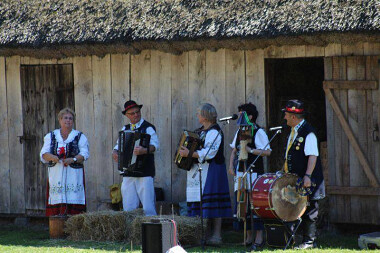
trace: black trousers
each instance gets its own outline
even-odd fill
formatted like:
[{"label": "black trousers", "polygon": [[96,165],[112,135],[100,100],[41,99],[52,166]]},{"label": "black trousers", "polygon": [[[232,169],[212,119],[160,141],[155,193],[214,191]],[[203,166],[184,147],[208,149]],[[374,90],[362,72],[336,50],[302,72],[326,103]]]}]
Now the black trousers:
[{"label": "black trousers", "polygon": [[309,206],[307,208],[305,212],[302,216],[302,220],[301,227],[303,230],[303,243],[312,243],[315,241],[316,237],[317,228],[316,223],[318,217],[319,205],[317,200],[310,200]]}]

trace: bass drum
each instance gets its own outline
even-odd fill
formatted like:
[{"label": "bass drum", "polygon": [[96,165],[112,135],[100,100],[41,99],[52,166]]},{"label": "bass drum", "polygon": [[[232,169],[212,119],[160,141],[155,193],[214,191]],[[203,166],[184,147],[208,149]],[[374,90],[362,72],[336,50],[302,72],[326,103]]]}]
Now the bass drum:
[{"label": "bass drum", "polygon": [[260,176],[253,182],[253,190],[251,196],[251,200],[253,204],[253,209],[257,216],[262,218],[277,219],[285,221],[294,221],[303,215],[306,210],[307,202],[307,197],[299,195],[296,190],[296,184],[298,177],[296,174],[285,173],[281,175],[277,175],[273,173],[268,173]]}]

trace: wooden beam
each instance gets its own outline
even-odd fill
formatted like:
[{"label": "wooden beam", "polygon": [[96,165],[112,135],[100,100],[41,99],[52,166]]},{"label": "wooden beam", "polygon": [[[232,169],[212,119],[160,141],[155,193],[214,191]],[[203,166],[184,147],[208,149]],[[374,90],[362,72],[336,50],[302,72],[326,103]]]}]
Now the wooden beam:
[{"label": "wooden beam", "polygon": [[362,90],[377,90],[378,88],[378,82],[376,81],[324,81],[323,84],[325,89],[343,89]]},{"label": "wooden beam", "polygon": [[374,187],[378,187],[379,185],[376,178],[371,169],[368,162],[361,149],[358,142],[353,134],[353,133],[348,123],[343,114],[341,109],[338,104],[330,89],[324,88],[325,93],[327,98],[330,103],[340,122],[344,131],[348,138],[355,152],[356,153],[360,163],[362,166],[366,175],[369,180],[370,184]]},{"label": "wooden beam", "polygon": [[326,186],[327,194],[334,195],[356,195],[375,196],[380,196],[380,189],[379,187],[375,188],[371,187],[351,187],[333,186]]}]

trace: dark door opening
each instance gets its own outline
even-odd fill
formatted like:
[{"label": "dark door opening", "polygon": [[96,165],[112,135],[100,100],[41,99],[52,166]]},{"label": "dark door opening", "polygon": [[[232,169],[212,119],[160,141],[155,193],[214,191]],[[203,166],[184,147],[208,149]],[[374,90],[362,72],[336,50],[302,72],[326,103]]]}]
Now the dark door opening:
[{"label": "dark door opening", "polygon": [[[326,142],[326,116],[325,95],[323,90],[324,72],[324,63],[323,58],[293,58],[291,59],[266,59],[265,63],[267,114],[267,124],[269,127],[281,125],[283,121],[284,114],[281,110],[289,99],[298,99],[304,102],[307,113],[305,119],[316,129],[318,142]],[[286,128],[280,135],[275,138],[271,144],[272,153],[269,159],[269,171],[273,172],[282,168],[284,161],[284,157],[285,147],[290,128]],[[270,138],[274,133],[269,133]]]}]

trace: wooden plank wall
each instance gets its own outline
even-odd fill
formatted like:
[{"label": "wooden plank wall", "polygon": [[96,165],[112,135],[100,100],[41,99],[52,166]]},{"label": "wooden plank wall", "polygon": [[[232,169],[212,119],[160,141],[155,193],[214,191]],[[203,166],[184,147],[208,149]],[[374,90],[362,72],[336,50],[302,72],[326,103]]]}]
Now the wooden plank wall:
[{"label": "wooden plank wall", "polygon": [[[172,161],[177,148],[179,138],[184,128],[192,130],[200,126],[196,117],[196,110],[202,101],[213,104],[216,108],[220,117],[236,112],[237,106],[245,100],[244,52],[237,52],[225,50],[220,50],[216,52],[206,51],[193,51],[184,53],[180,55],[172,55],[159,52],[146,50],[140,54],[131,56],[131,97],[144,105],[142,109],[143,116],[156,126],[160,142],[160,148],[156,153],[156,173],[155,184],[164,189],[166,200],[177,202],[185,200],[186,172],[176,168]],[[232,124],[225,129],[226,142],[225,143],[226,155],[229,155],[229,144],[237,128]]]},{"label": "wooden plank wall", "polygon": [[10,203],[11,191],[10,181],[9,152],[9,141],[8,120],[9,114],[8,116],[7,99],[7,94],[6,71],[6,62],[4,57],[0,57],[0,154],[2,158],[2,161],[0,165],[0,178],[2,179],[2,183],[0,185],[0,202],[2,203],[0,206],[0,213],[11,213]]},{"label": "wooden plank wall", "polygon": [[[258,123],[266,128],[266,113],[264,59],[270,58],[317,57],[347,55],[380,55],[380,44],[361,43],[350,47],[332,43],[326,47],[304,46],[293,46],[271,47],[250,51],[235,51],[223,49],[216,51],[203,50],[186,52],[179,55],[173,55],[156,51],[147,50],[135,55],[107,55],[102,58],[94,56],[76,57],[59,60],[43,60],[26,57],[16,57],[0,58],[0,151],[8,160],[0,168],[1,175],[5,175],[5,180],[0,189],[0,198],[4,204],[0,207],[0,213],[23,213],[25,208],[22,159],[11,159],[11,154],[22,158],[22,145],[9,145],[18,141],[17,136],[22,135],[22,113],[19,68],[20,64],[49,64],[72,63],[74,70],[74,84],[76,119],[76,128],[84,132],[90,141],[91,158],[85,163],[88,211],[105,209],[109,196],[108,186],[121,181],[116,168],[116,164],[111,161],[111,151],[117,137],[117,132],[127,122],[120,112],[125,101],[131,98],[144,105],[142,112],[144,118],[156,125],[161,145],[156,154],[157,175],[155,181],[156,186],[164,188],[166,200],[177,202],[185,200],[185,172],[176,168],[172,161],[182,129],[194,129],[199,126],[195,113],[197,108],[201,102],[209,102],[215,105],[220,117],[235,113],[239,104],[245,101],[255,103],[259,110]],[[345,137],[334,138],[336,132],[328,131],[329,139],[333,140],[328,143],[329,167],[333,168],[349,162],[349,152],[331,160],[334,150],[346,143]],[[342,78],[352,73],[343,69],[325,68],[326,79]],[[233,123],[225,128],[225,142],[226,158],[230,153],[229,145],[237,128]],[[336,183],[351,182],[350,177],[344,176],[341,172],[330,169],[330,181]],[[364,70],[359,68],[355,71],[356,78],[370,75],[378,77],[378,72]],[[331,107],[327,103],[327,118],[331,120],[332,130],[339,123],[334,118]],[[378,107],[379,99],[377,94],[367,95],[367,100]],[[379,166],[379,156],[375,156],[372,161],[374,166]],[[364,63],[368,65],[378,64],[372,58]],[[335,94],[344,100],[349,94]],[[378,121],[380,117],[378,113],[371,121]],[[352,108],[356,110],[368,110],[368,108]],[[378,152],[378,147],[367,147]],[[342,200],[338,205],[348,205]],[[334,59],[329,64],[335,66]],[[376,171],[378,177],[380,172]]]},{"label": "wooden plank wall", "polygon": [[20,68],[20,56],[6,57],[6,82],[7,86],[6,90],[8,118],[8,131],[9,153],[10,184],[10,213],[24,213],[25,211],[24,176],[23,159],[23,148],[19,141],[18,136],[23,136],[22,104],[21,93]]},{"label": "wooden plank wall", "polygon": [[[351,90],[343,89],[339,90],[335,89],[333,93],[355,136],[362,150],[367,157],[371,168],[379,180],[379,163],[380,147],[379,142],[374,142],[372,135],[375,126],[379,124],[379,90]],[[326,104],[328,139],[329,173],[329,185],[347,187],[363,187],[366,189],[370,186],[369,181],[364,172],[353,149],[344,133],[337,117],[334,113],[328,101]],[[325,80],[379,80],[379,75],[378,56],[366,56],[364,55],[380,54],[379,46],[365,43],[352,46],[338,46],[330,47],[328,51],[328,56],[338,56],[343,55],[347,57],[334,57],[325,59]],[[340,194],[338,195],[330,195],[330,216],[331,222],[379,224],[379,196],[349,195]]]}]

